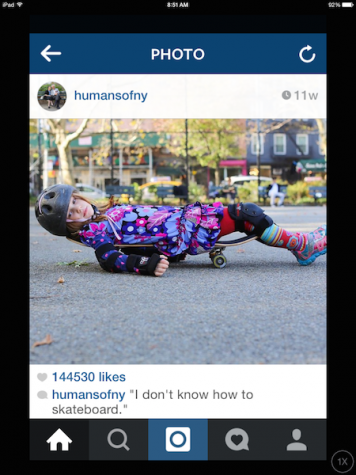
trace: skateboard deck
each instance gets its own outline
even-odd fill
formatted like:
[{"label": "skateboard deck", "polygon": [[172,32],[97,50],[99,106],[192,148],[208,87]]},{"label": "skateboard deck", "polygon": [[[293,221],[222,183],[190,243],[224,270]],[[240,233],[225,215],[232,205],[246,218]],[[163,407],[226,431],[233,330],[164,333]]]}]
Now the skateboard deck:
[{"label": "skateboard deck", "polygon": [[[209,256],[215,268],[222,268],[226,266],[227,260],[222,251],[227,247],[238,246],[257,239],[260,236],[254,235],[249,235],[238,239],[232,240],[220,240],[216,242],[214,247],[209,251]],[[114,244],[118,249],[122,249],[125,254],[125,248],[155,248],[154,244],[148,244],[144,245],[140,244]],[[69,241],[82,245],[86,247],[83,243],[67,237]]]}]

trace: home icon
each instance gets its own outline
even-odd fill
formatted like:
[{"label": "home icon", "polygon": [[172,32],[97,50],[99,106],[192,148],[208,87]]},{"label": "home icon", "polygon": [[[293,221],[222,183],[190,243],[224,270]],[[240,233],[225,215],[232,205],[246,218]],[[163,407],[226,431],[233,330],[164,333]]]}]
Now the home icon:
[{"label": "home icon", "polygon": [[60,428],[45,442],[50,443],[50,451],[57,451],[58,445],[60,442],[62,449],[62,451],[68,451],[69,449],[69,443],[72,443],[72,441]]}]

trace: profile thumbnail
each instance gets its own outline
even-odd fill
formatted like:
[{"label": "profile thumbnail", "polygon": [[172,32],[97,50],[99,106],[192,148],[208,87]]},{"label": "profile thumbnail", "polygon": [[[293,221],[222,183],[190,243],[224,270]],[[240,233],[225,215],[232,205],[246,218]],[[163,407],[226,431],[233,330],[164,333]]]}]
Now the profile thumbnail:
[{"label": "profile thumbnail", "polygon": [[48,111],[54,112],[60,109],[65,105],[67,97],[66,91],[62,85],[56,82],[49,82],[42,85],[38,91],[37,95],[39,104],[42,108]]}]

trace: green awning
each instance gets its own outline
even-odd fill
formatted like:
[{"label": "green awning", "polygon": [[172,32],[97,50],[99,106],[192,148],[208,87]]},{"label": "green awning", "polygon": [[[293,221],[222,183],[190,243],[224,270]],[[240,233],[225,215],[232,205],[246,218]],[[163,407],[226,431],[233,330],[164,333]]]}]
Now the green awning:
[{"label": "green awning", "polygon": [[296,171],[302,173],[306,173],[310,171],[313,172],[326,172],[326,161],[323,159],[312,159],[306,160],[308,159],[304,160],[300,160],[296,165]]},{"label": "green awning", "polygon": [[169,176],[174,175],[174,176],[178,176],[182,175],[182,170],[177,168],[166,166],[168,167],[166,167],[160,166],[162,167],[157,167],[156,170],[157,175]]},{"label": "green awning", "polygon": [[[165,133],[160,133],[144,132],[131,134],[120,132],[113,132],[113,145],[118,148],[127,146],[134,147],[162,147],[167,145],[169,141],[168,135]],[[110,133],[104,134],[92,134],[89,146],[85,140],[81,142],[80,138],[74,140],[70,143],[70,147],[74,149],[85,147],[98,147],[110,145],[111,141]],[[38,147],[38,137],[37,133],[30,133],[30,146],[34,148]],[[51,133],[47,135],[50,142],[46,144],[51,148],[56,147],[54,137]],[[87,137],[86,135],[82,135],[81,138]],[[42,143],[44,143],[44,139],[42,135]]]}]

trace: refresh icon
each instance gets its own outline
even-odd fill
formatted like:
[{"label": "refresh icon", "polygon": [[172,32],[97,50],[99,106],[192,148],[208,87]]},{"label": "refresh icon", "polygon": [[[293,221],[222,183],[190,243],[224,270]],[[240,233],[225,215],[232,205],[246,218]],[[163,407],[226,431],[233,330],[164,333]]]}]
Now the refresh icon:
[{"label": "refresh icon", "polygon": [[316,55],[314,52],[310,59],[305,59],[303,56],[303,52],[305,51],[309,51],[313,48],[309,45],[306,45],[308,46],[302,48],[299,53],[299,56],[302,61],[306,63],[310,63],[311,62],[315,59]]}]

